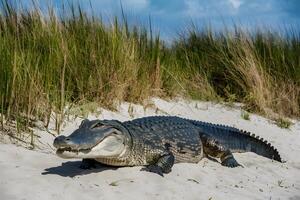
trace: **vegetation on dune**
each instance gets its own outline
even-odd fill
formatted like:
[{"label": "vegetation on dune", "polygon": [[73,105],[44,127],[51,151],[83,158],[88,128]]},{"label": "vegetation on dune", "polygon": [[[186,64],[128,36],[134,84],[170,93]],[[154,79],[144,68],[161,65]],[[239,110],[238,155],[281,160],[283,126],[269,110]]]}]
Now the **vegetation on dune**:
[{"label": "vegetation on dune", "polygon": [[115,17],[110,25],[106,25],[97,17],[88,17],[79,7],[71,6],[69,15],[56,16],[50,7],[47,16],[42,15],[38,8],[27,10],[15,10],[7,1],[2,0],[0,15],[0,95],[1,124],[5,119],[12,119],[28,127],[31,119],[42,119],[47,127],[51,113],[56,113],[57,131],[63,119],[66,105],[78,105],[88,102],[95,102],[102,106],[112,108],[120,101],[140,102],[152,96],[159,96],[165,98],[180,96],[202,100],[235,101],[244,103],[248,111],[258,112],[271,118],[286,117],[300,117],[300,34],[296,29],[286,30],[282,33],[263,30],[251,32],[236,28],[232,31],[215,32],[209,28],[202,30],[193,28],[186,32],[184,36],[179,37],[170,45],[165,45],[158,36],[145,28],[136,26],[129,26],[124,16],[120,21]]},{"label": "vegetation on dune", "polygon": [[[177,58],[180,62],[180,66],[184,68],[189,68],[193,74],[197,74],[207,86],[201,88],[207,88],[213,89],[217,96],[227,100],[244,102],[248,110],[257,111],[269,117],[274,117],[278,114],[291,117],[299,117],[300,111],[300,56],[300,34],[293,29],[287,30],[282,36],[277,32],[257,31],[251,33],[240,29],[236,27],[234,32],[226,32],[215,33],[211,31],[196,31],[194,29],[188,33],[188,36],[180,40],[176,44],[174,48],[177,52]],[[191,90],[198,96],[198,90],[192,87]],[[199,85],[197,81],[192,81],[196,87]],[[202,94],[206,94],[203,90]]]}]

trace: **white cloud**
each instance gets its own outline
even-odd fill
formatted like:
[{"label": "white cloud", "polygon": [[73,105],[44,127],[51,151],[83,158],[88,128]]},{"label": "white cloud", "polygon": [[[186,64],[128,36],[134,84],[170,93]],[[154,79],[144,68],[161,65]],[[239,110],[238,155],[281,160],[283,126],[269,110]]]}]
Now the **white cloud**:
[{"label": "white cloud", "polygon": [[229,0],[229,2],[232,6],[234,9],[239,9],[239,8],[242,4],[243,2],[240,0]]},{"label": "white cloud", "polygon": [[203,16],[205,15],[205,11],[203,7],[201,6],[199,1],[195,0],[186,0],[187,10],[186,8],[185,15],[186,15],[190,17],[198,17]]}]

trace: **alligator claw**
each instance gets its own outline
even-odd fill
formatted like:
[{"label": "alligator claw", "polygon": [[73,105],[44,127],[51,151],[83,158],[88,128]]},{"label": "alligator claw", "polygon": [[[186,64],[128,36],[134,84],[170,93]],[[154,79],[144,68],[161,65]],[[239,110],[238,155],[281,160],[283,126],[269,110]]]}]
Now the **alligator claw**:
[{"label": "alligator claw", "polygon": [[149,166],[142,168],[141,171],[146,171],[150,172],[155,173],[163,177],[164,177],[162,168],[156,165],[149,165]]}]

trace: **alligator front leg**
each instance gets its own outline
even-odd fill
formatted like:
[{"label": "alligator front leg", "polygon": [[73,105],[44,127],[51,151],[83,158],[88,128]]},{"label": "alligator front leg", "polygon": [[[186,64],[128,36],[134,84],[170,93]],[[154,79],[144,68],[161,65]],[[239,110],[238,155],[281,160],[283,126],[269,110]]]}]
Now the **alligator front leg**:
[{"label": "alligator front leg", "polygon": [[147,171],[155,173],[161,176],[163,176],[163,173],[170,173],[171,171],[172,166],[174,165],[175,159],[173,154],[171,153],[167,153],[169,154],[164,155],[159,158],[155,164],[148,165],[147,167],[142,169],[142,171]]},{"label": "alligator front leg", "polygon": [[201,134],[201,140],[203,144],[204,149],[204,153],[209,156],[217,158],[220,158],[221,162],[222,165],[225,166],[233,168],[236,167],[241,166],[235,159],[232,154],[230,150],[226,148],[216,140],[213,138],[207,135],[203,134],[202,136]]},{"label": "alligator front leg", "polygon": [[82,161],[79,167],[82,169],[88,169],[95,168],[96,166],[97,161],[93,159],[82,159]]}]

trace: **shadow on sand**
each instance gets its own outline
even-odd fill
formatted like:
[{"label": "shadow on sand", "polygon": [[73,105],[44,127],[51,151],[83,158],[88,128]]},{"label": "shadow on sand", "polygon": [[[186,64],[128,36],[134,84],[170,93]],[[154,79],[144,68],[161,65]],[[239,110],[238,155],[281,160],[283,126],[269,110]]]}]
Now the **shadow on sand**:
[{"label": "shadow on sand", "polygon": [[69,161],[68,162],[64,162],[61,166],[53,167],[45,169],[45,171],[40,174],[45,175],[53,174],[58,175],[65,177],[72,177],[84,175],[88,174],[101,172],[107,170],[115,170],[119,168],[105,165],[97,164],[95,168],[89,169],[83,169],[79,168],[81,161]]}]

